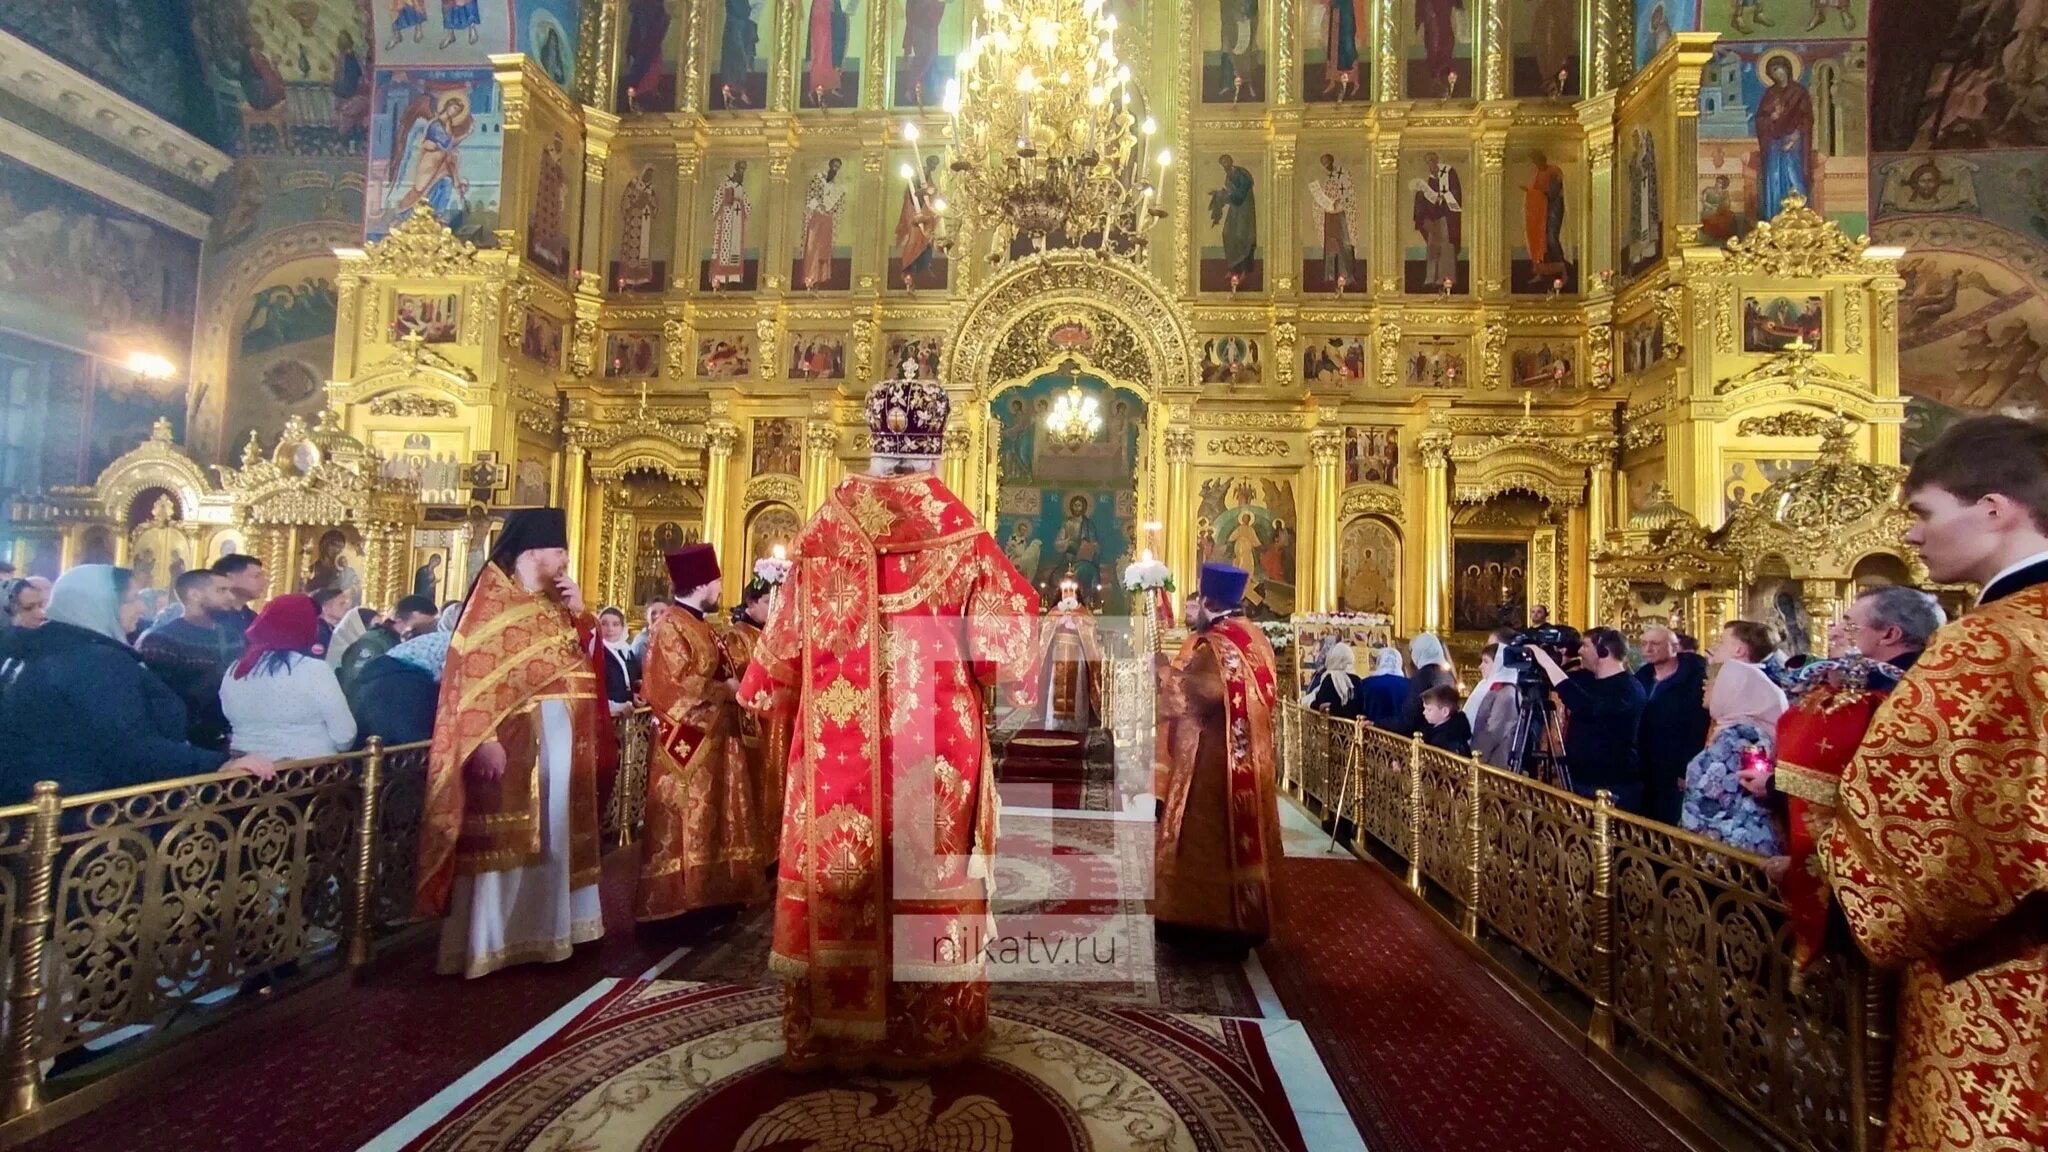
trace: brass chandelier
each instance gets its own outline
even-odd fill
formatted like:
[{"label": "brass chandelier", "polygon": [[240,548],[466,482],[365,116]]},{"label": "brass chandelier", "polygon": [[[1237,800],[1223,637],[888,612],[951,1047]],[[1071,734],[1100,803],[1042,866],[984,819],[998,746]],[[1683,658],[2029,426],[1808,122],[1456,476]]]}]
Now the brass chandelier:
[{"label": "brass chandelier", "polygon": [[[944,108],[952,118],[954,216],[990,239],[989,256],[993,262],[1048,248],[1087,248],[1106,256],[1137,258],[1144,253],[1148,231],[1164,216],[1161,191],[1150,175],[1156,166],[1162,183],[1172,159],[1170,148],[1150,149],[1157,122],[1142,113],[1142,95],[1133,91],[1130,69],[1119,62],[1113,45],[1118,22],[1097,0],[983,0],[982,12],[945,93]],[[905,136],[916,147],[916,125],[906,125]]]}]

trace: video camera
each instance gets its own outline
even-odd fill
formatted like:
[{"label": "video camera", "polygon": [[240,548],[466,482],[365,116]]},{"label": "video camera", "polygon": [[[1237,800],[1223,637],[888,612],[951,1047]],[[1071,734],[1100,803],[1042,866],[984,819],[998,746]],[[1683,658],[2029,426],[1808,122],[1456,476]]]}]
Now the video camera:
[{"label": "video camera", "polygon": [[1579,636],[1573,628],[1555,625],[1546,625],[1521,631],[1509,644],[1502,646],[1499,656],[1501,668],[1515,670],[1521,679],[1542,682],[1544,678],[1529,651],[1531,646],[1543,647],[1562,665],[1577,647]]}]

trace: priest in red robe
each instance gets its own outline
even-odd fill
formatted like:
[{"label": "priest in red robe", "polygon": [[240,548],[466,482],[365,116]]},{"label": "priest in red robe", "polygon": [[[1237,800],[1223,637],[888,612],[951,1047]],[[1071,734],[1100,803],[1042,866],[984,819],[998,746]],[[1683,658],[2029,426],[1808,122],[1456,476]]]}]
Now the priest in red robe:
[{"label": "priest in red robe", "polygon": [[1902,486],[1914,523],[1906,534],[1935,582],[1979,584],[1978,605],[1941,631],[1876,711],[1868,735],[1842,776],[1835,822],[1820,844],[1835,896],[1859,945],[1875,965],[1900,971],[1894,1069],[1885,1145],[1888,1152],[2010,1152],[2048,1147],[2048,803],[2048,547],[2048,426],[2001,415],[1960,420],[1917,457]]},{"label": "priest in red robe", "polygon": [[654,629],[645,663],[643,690],[655,722],[647,779],[646,821],[635,915],[640,922],[668,919],[696,909],[758,902],[770,895],[766,868],[773,857],[769,831],[761,819],[755,766],[745,755],[736,693],[743,666],[732,658],[725,643],[726,634],[707,619],[720,600],[723,582],[713,546],[694,543],[666,556],[675,605]]},{"label": "priest in red robe", "polygon": [[560,509],[512,512],[467,598],[444,667],[431,750],[417,873],[417,911],[425,918],[444,916],[439,971],[477,977],[513,964],[567,959],[573,946],[604,934],[597,884],[600,867],[596,756],[606,705],[585,648],[597,625],[568,571],[566,524]]},{"label": "priest in red robe", "polygon": [[1161,675],[1156,777],[1162,810],[1156,831],[1153,912],[1165,938],[1196,936],[1233,954],[1263,942],[1271,929],[1273,860],[1281,853],[1274,732],[1278,680],[1275,654],[1263,632],[1241,615],[1249,573],[1232,565],[1208,564],[1201,569],[1199,597],[1189,602],[1186,618],[1192,633]]},{"label": "priest in red robe", "polygon": [[[793,716],[788,713],[763,717],[742,709],[740,716],[742,743],[758,788],[758,806],[761,827],[766,831],[766,847],[772,859],[779,847],[784,809]],[[741,606],[735,610],[729,625],[721,632],[721,639],[734,668],[746,670],[763,635],[777,585],[757,574],[743,589]]]},{"label": "priest in red robe", "polygon": [[983,952],[989,929],[988,886],[993,874],[995,791],[983,716],[983,690],[1001,683],[1028,699],[1037,595],[963,503],[935,477],[950,402],[942,386],[915,378],[878,383],[866,401],[874,455],[870,472],[843,480],[792,544],[793,572],[782,588],[740,692],[751,710],[796,715],[770,968],[788,982],[783,1023],[787,1066],[916,1070],[961,1061],[980,1049],[989,1027]]}]

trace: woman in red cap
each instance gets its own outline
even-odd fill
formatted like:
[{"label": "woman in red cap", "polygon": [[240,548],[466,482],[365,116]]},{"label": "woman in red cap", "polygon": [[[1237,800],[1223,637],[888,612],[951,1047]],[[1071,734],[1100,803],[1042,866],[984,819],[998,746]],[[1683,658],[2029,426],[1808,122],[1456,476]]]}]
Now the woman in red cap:
[{"label": "woman in red cap", "polygon": [[271,598],[246,631],[246,650],[222,681],[221,698],[222,709],[231,727],[230,745],[236,752],[261,754],[278,760],[326,757],[350,748],[358,729],[331,666],[313,653],[318,641],[319,609],[308,595],[289,594]]}]

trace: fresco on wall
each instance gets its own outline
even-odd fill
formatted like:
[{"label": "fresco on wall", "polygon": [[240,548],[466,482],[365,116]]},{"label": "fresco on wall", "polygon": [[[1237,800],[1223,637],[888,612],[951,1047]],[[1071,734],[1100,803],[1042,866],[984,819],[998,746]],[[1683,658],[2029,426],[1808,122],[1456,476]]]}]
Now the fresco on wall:
[{"label": "fresco on wall", "polygon": [[607,334],[606,342],[604,376],[608,378],[655,378],[661,374],[661,334],[653,332],[612,332]]},{"label": "fresco on wall", "polygon": [[574,75],[580,19],[577,0],[517,0],[515,11],[519,22],[517,32],[518,50],[533,59],[543,73],[566,93],[574,95]]},{"label": "fresco on wall", "polygon": [[2048,13],[2027,4],[2003,11],[2000,47],[1985,49],[1975,7],[1956,0],[1910,5],[1875,4],[1870,14],[1872,175],[1869,190],[1876,213],[1870,231],[1876,243],[1907,246],[1899,311],[1900,383],[1908,402],[1901,455],[1908,462],[1955,419],[1988,410],[2037,420],[2048,413],[2048,210],[2048,120],[2037,99],[2048,65],[2038,47],[2048,35]]},{"label": "fresco on wall", "polygon": [[192,334],[200,242],[122,209],[5,156],[0,158],[0,325],[60,345],[122,360],[137,349],[167,356],[183,372]]},{"label": "fresco on wall", "polygon": [[1668,463],[1665,457],[1661,457],[1628,467],[1626,481],[1628,509],[1631,514],[1649,506],[1651,502],[1651,488],[1667,483]]},{"label": "fresco on wall", "polygon": [[561,322],[543,312],[529,306],[523,311],[523,328],[520,346],[524,355],[541,363],[552,370],[558,370],[561,364],[563,337],[563,326]]},{"label": "fresco on wall", "polygon": [[422,69],[379,73],[372,127],[367,202],[366,240],[376,240],[417,209],[425,206],[462,238],[481,247],[495,243],[502,172],[502,113],[496,82],[490,70]]},{"label": "fresco on wall", "polygon": [[1256,336],[1219,336],[1206,339],[1202,342],[1200,373],[1202,383],[1245,384],[1257,383],[1261,377],[1261,339]]},{"label": "fresco on wall", "polygon": [[446,67],[482,64],[492,55],[516,50],[510,0],[443,0],[430,6],[430,0],[384,0],[380,7],[376,58],[377,67]]},{"label": "fresco on wall", "polygon": [[1814,459],[1770,454],[1737,454],[1724,452],[1722,456],[1723,475],[1721,485],[1724,506],[1728,511],[1747,503],[1756,503],[1770,485],[1811,468]]},{"label": "fresco on wall", "polygon": [[1670,41],[1675,32],[1692,31],[1699,29],[1700,0],[1634,0],[1635,20],[1635,65],[1639,71]]},{"label": "fresco on wall", "polygon": [[0,26],[154,113],[222,147],[232,143],[232,134],[221,134],[212,119],[210,102],[205,95],[195,44],[182,20],[166,20],[160,0],[12,0],[0,5]]},{"label": "fresco on wall", "polygon": [[367,139],[370,118],[372,45],[367,5],[351,0],[195,0],[192,7],[192,28],[216,124],[238,155],[360,155]]},{"label": "fresco on wall", "polygon": [[1567,173],[1575,168],[1578,150],[1556,145],[1547,148],[1514,151],[1507,158],[1508,179],[1517,187],[1507,195],[1507,232],[1510,250],[1510,288],[1513,293],[1527,295],[1575,294],[1579,291],[1574,225],[1567,208],[1574,200]]},{"label": "fresco on wall", "polygon": [[1742,302],[1742,350],[1751,353],[1773,353],[1782,351],[1796,343],[1802,343],[1808,348],[1825,351],[1823,298],[1816,296],[1800,297],[1772,296],[1768,297],[1745,297]]},{"label": "fresco on wall", "polygon": [[710,73],[707,79],[707,107],[718,110],[761,109],[767,105],[767,59],[773,24],[773,7],[768,0],[717,0],[707,3]]},{"label": "fresco on wall", "polygon": [[743,378],[753,373],[754,333],[742,331],[721,333],[700,333],[698,337],[697,375],[711,379],[730,379]]},{"label": "fresco on wall", "polygon": [[787,372],[789,379],[804,380],[837,380],[846,378],[847,361],[844,335],[834,333],[799,333],[791,333]]},{"label": "fresco on wall", "polygon": [[805,188],[796,216],[796,231],[789,275],[791,286],[811,291],[846,291],[851,287],[858,179],[839,157],[828,157],[815,166],[801,186]]},{"label": "fresco on wall", "polygon": [[685,44],[689,7],[678,0],[628,0],[624,15],[624,36],[615,110],[622,113],[674,111],[678,107],[677,68]]},{"label": "fresco on wall", "polygon": [[1262,103],[1266,97],[1264,17],[1260,0],[1225,0],[1196,6],[1201,42],[1201,102],[1215,104]]},{"label": "fresco on wall", "polygon": [[[1110,615],[1124,613],[1129,605],[1118,576],[1131,557],[1135,533],[1139,436],[1147,408],[1134,394],[1111,389],[1097,376],[1049,373],[992,399],[989,410],[1001,429],[996,535],[1005,552],[1048,602],[1056,598],[1059,581],[1071,572],[1080,585],[1083,601]],[[1096,439],[1073,447],[1038,434],[1053,399],[1075,386],[1100,399],[1105,427]]]},{"label": "fresco on wall", "polygon": [[1875,150],[1882,153],[1939,149],[2033,148],[2048,145],[2048,112],[2038,95],[2048,64],[2040,47],[2048,33],[2048,10],[2034,4],[1987,5],[1979,0],[1919,0],[1873,5],[1869,44],[1877,80],[1870,106]]},{"label": "fresco on wall", "polygon": [[1579,4],[1574,0],[1516,0],[1512,9],[1511,50],[1511,95],[1520,98],[1570,99],[1581,95],[1581,63],[1579,55]]},{"label": "fresco on wall", "polygon": [[1399,542],[1392,528],[1384,521],[1371,517],[1362,517],[1345,524],[1341,535],[1338,604],[1339,612],[1360,612],[1398,616],[1401,567]]},{"label": "fresco on wall", "polygon": [[1621,326],[1618,337],[1621,349],[1622,370],[1625,375],[1646,371],[1664,360],[1665,333],[1662,316],[1652,316],[1627,323]]},{"label": "fresco on wall", "polygon": [[1301,28],[1298,41],[1302,60],[1301,94],[1305,102],[1368,101],[1371,97],[1371,41],[1373,5],[1364,0],[1310,0],[1300,6]]},{"label": "fresco on wall", "polygon": [[1700,30],[1720,33],[1723,42],[1746,40],[1861,38],[1868,28],[1868,0],[1712,0],[1703,11]]},{"label": "fresco on wall", "polygon": [[1412,99],[1470,98],[1473,94],[1472,21],[1476,3],[1468,5],[1466,0],[1404,0],[1400,7],[1405,16],[1406,41],[1404,94]]},{"label": "fresco on wall", "polygon": [[906,363],[915,369],[919,379],[938,379],[943,337],[938,334],[890,334],[884,368],[891,372],[902,372]]},{"label": "fresco on wall", "polygon": [[1403,157],[1401,168],[1409,213],[1403,229],[1404,255],[1404,290],[1409,293],[1464,294],[1470,291],[1470,263],[1464,235],[1465,193],[1462,170],[1468,157],[1460,153],[1429,151]]},{"label": "fresco on wall", "polygon": [[450,293],[416,293],[396,292],[392,299],[392,318],[388,331],[388,338],[395,343],[414,337],[426,344],[450,344],[456,340],[460,309],[460,296]]},{"label": "fresco on wall", "polygon": [[1258,477],[1214,477],[1201,481],[1197,514],[1195,546],[1197,564],[1216,562],[1233,564],[1251,573],[1244,603],[1244,616],[1254,620],[1284,620],[1294,611],[1296,588],[1296,547],[1298,518],[1292,478]]},{"label": "fresco on wall", "polygon": [[710,183],[706,222],[699,260],[699,291],[752,292],[758,287],[761,258],[762,228],[756,206],[765,204],[763,165],[746,161],[721,159],[707,165],[721,174]]},{"label": "fresco on wall", "polygon": [[893,6],[892,31],[900,35],[894,46],[892,105],[899,108],[937,107],[941,102],[948,82],[955,76],[956,56],[964,45],[970,16],[968,0],[901,0]]},{"label": "fresco on wall", "polygon": [[797,29],[803,66],[799,78],[799,107],[810,109],[848,108],[858,106],[866,39],[867,0],[800,0],[795,11],[802,20]]},{"label": "fresco on wall", "polygon": [[948,286],[949,264],[947,252],[939,246],[941,217],[939,206],[944,202],[945,156],[941,150],[925,151],[921,157],[905,152],[895,159],[889,189],[895,207],[889,248],[886,285],[904,291],[943,290]]},{"label": "fresco on wall", "polygon": [[1403,382],[1407,387],[1430,389],[1452,389],[1471,384],[1465,353],[1465,342],[1462,338],[1442,337],[1411,337],[1400,342],[1399,357]]},{"label": "fresco on wall", "polygon": [[1630,131],[1624,155],[1623,169],[1617,176],[1624,200],[1620,240],[1622,273],[1626,279],[1638,276],[1662,258],[1663,209],[1661,199],[1662,182],[1654,137],[1647,128],[1639,126]]},{"label": "fresco on wall", "polygon": [[324,383],[332,371],[337,302],[333,257],[293,261],[269,273],[240,310],[229,372],[225,426],[228,449],[236,452],[253,431],[265,445],[273,443],[291,414],[312,420],[325,405]]},{"label": "fresco on wall", "polygon": [[1366,153],[1355,148],[1314,151],[1315,161],[1301,181],[1306,215],[1301,235],[1301,283],[1304,293],[1364,292],[1367,288],[1367,254],[1371,243],[1365,203],[1369,192],[1371,171]]},{"label": "fresco on wall", "polygon": [[1745,233],[1756,221],[1774,219],[1787,195],[1800,195],[1816,210],[1837,221],[1851,236],[1867,233],[1868,155],[1865,112],[1868,84],[1865,46],[1859,41],[1804,41],[1789,43],[1744,43],[1718,47],[1704,74],[1700,92],[1698,190],[1703,240],[1720,243]]}]

